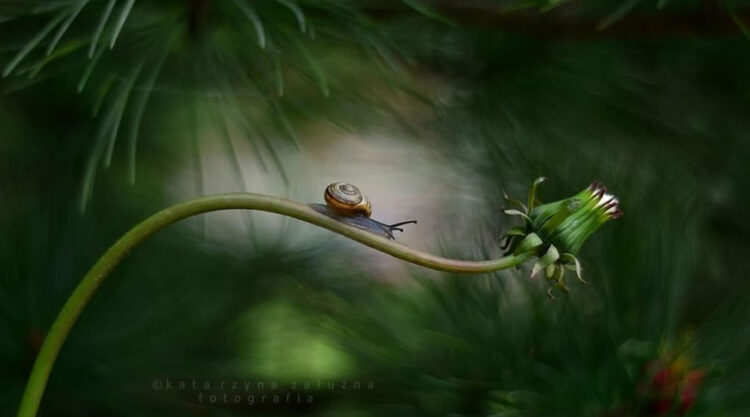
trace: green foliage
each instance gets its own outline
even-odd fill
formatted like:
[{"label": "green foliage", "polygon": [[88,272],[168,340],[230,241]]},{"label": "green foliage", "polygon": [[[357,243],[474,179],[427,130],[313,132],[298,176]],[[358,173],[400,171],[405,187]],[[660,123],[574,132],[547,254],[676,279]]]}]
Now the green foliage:
[{"label": "green foliage", "polygon": [[[378,76],[368,68],[374,62],[383,72],[385,63],[391,66],[388,71],[400,70],[399,55],[362,12],[347,1],[305,2],[267,1],[254,5],[245,1],[212,2],[203,0],[154,2],[128,0],[123,2],[79,0],[67,3],[31,2],[24,6],[6,6],[13,19],[4,28],[9,34],[5,45],[21,44],[20,50],[10,55],[2,75],[8,79],[6,91],[12,91],[44,79],[43,66],[54,66],[56,72],[75,78],[79,96],[75,100],[91,103],[98,126],[91,143],[80,195],[80,208],[84,210],[91,197],[98,167],[109,168],[119,141],[125,141],[130,181],[135,184],[138,140],[144,130],[144,116],[161,107],[158,100],[173,108],[184,107],[191,120],[205,118],[213,131],[236,131],[255,148],[260,159],[262,147],[270,160],[261,163],[274,166],[283,177],[284,170],[276,154],[276,141],[286,139],[299,148],[299,140],[294,121],[321,117],[310,100],[337,98],[331,105],[335,110],[344,106],[362,112],[378,103],[378,98],[349,88],[353,78]],[[30,32],[25,28],[35,24],[43,25],[39,30]],[[199,153],[202,139],[191,141]],[[341,61],[351,61],[353,66],[340,66]],[[339,117],[337,123],[347,123],[347,119]]]}]

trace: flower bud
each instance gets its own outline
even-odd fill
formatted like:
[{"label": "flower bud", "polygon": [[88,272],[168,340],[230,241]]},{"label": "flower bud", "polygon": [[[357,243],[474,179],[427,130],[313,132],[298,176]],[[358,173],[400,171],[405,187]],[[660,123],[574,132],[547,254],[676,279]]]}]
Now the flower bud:
[{"label": "flower bud", "polygon": [[618,208],[618,200],[612,195],[607,193],[607,189],[596,181],[587,188],[571,198],[551,203],[541,205],[531,210],[529,217],[532,229],[546,242],[555,245],[559,251],[567,253],[576,254],[589,236],[603,224],[622,215],[622,211]]},{"label": "flower bud", "polygon": [[[506,253],[517,255],[524,253],[533,253],[538,259],[530,270],[532,278],[542,270],[546,271],[547,278],[553,280],[558,288],[564,291],[569,290],[563,281],[565,269],[574,271],[579,281],[586,283],[581,276],[581,265],[575,256],[589,236],[603,224],[622,215],[617,198],[607,193],[607,189],[600,183],[594,182],[590,186],[573,197],[551,203],[537,205],[536,188],[545,178],[539,178],[532,184],[526,205],[505,195],[507,201],[519,207],[521,210],[511,209],[505,210],[506,214],[523,217],[524,225],[509,229],[504,236]],[[552,297],[551,286],[548,295]]]}]

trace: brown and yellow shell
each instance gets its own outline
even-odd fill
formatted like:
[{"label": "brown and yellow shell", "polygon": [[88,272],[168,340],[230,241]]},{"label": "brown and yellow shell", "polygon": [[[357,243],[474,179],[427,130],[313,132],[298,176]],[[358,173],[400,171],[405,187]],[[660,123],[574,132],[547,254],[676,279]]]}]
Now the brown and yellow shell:
[{"label": "brown and yellow shell", "polygon": [[337,182],[329,185],[325,190],[324,197],[327,204],[330,208],[338,214],[348,216],[363,215],[367,217],[371,215],[372,209],[371,204],[367,197],[361,193],[359,189],[354,185],[342,182]]}]

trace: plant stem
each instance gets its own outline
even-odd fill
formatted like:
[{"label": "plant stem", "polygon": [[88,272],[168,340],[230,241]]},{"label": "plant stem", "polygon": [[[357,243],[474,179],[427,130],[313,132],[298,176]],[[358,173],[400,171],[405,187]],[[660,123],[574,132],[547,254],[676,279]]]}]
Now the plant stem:
[{"label": "plant stem", "polygon": [[276,213],[298,219],[325,228],[380,251],[412,263],[436,270],[460,273],[487,273],[519,265],[531,257],[531,253],[485,261],[466,261],[443,258],[412,249],[364,230],[347,225],[317,212],[306,205],[286,199],[267,195],[247,193],[235,193],[208,196],[177,204],[159,212],[136,225],[109,248],[84,277],[68,299],[50,329],[37,357],[19,407],[17,417],[34,417],[37,413],[46,384],[58,354],[78,317],[103,281],[129,252],[150,236],[167,226],[180,220],[206,212],[237,209],[256,210]]}]

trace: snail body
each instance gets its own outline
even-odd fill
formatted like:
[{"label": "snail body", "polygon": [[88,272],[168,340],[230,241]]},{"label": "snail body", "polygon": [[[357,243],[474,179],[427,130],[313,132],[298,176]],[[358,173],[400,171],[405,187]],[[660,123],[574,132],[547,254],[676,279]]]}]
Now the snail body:
[{"label": "snail body", "polygon": [[342,182],[337,182],[329,185],[324,192],[324,198],[327,204],[310,204],[311,208],[325,215],[347,224],[376,234],[391,240],[395,239],[393,231],[404,231],[397,226],[412,223],[417,223],[416,220],[402,222],[390,225],[379,222],[370,218],[372,211],[372,207],[368,198],[354,185]]}]

